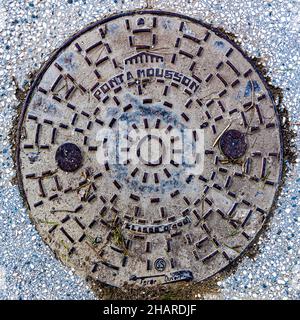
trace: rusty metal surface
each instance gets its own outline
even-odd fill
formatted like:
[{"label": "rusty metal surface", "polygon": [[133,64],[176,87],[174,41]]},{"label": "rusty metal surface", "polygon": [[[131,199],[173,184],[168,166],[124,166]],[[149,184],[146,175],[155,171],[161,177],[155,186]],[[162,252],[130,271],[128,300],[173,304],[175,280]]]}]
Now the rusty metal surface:
[{"label": "rusty metal surface", "polygon": [[[224,268],[240,255],[258,233],[272,205],[281,174],[282,157],[279,121],[271,98],[263,80],[251,63],[234,44],[218,31],[187,17],[161,12],[147,11],[117,15],[92,25],[69,40],[49,61],[38,76],[26,101],[20,125],[18,164],[20,183],[29,205],[32,219],[43,238],[62,261],[84,276],[89,275],[106,283],[119,286],[125,282],[147,285],[185,280],[199,281],[207,278]],[[119,120],[125,120],[136,129],[160,128],[170,131],[177,128],[202,129],[204,138],[203,171],[200,175],[188,175],[186,166],[173,163],[165,164],[160,162],[101,166],[96,159],[97,147],[97,132],[102,128],[116,129]]]}]

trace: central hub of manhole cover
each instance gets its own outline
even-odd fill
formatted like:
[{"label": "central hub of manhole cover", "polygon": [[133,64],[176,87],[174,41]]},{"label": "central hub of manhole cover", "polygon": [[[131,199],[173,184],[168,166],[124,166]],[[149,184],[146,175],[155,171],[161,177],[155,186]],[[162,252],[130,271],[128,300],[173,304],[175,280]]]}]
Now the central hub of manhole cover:
[{"label": "central hub of manhole cover", "polygon": [[279,122],[269,91],[254,66],[226,36],[193,19],[173,13],[147,11],[129,13],[113,16],[90,26],[74,36],[55,53],[36,78],[25,104],[20,125],[18,160],[19,177],[35,224],[42,237],[62,261],[84,275],[89,275],[106,283],[119,286],[125,283],[154,284],[188,280],[200,281],[218,272],[239,256],[260,230],[273,202],[281,174],[282,156]]}]

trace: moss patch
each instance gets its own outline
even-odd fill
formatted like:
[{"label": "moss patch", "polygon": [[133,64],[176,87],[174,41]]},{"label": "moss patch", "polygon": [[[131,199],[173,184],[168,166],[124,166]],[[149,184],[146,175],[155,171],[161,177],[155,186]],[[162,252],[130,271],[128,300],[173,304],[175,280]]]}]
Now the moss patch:
[{"label": "moss patch", "polygon": [[180,300],[203,299],[207,293],[214,296],[218,294],[219,289],[217,283],[225,276],[219,275],[213,280],[203,281],[201,284],[181,282],[167,285],[157,285],[153,287],[140,287],[133,285],[126,284],[121,288],[115,288],[102,284],[102,283],[91,278],[87,278],[87,282],[91,287],[95,294],[99,299],[122,300]]}]

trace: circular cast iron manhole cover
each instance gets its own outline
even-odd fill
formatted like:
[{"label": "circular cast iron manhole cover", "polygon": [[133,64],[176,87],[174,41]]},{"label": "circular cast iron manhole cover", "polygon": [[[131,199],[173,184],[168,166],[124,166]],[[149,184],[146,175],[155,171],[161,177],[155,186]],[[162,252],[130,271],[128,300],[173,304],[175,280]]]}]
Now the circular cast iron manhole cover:
[{"label": "circular cast iron manhole cover", "polygon": [[[44,240],[63,262],[85,276],[89,275],[106,283],[119,286],[125,282],[149,285],[186,280],[200,281],[220,271],[241,254],[258,233],[272,205],[281,176],[282,150],[278,117],[266,85],[254,66],[226,36],[204,24],[184,16],[163,12],[145,11],[116,15],[91,25],[71,38],[46,64],[34,82],[24,107],[19,131],[18,168],[20,182],[28,203],[33,221]],[[120,137],[127,142],[127,154],[134,150],[135,161],[131,158],[121,162],[111,156],[109,147],[120,145]],[[188,156],[196,155],[194,162],[179,161],[186,146]],[[191,131],[191,139],[181,144],[180,134]],[[170,137],[170,144],[166,144],[166,136]]]}]

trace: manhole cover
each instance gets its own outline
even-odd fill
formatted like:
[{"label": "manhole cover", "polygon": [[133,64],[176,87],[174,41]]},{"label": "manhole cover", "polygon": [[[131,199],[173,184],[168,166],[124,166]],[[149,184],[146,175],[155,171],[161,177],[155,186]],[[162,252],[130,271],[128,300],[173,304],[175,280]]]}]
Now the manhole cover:
[{"label": "manhole cover", "polygon": [[38,75],[25,104],[20,125],[18,160],[19,177],[36,227],[45,241],[63,262],[85,276],[89,275],[106,283],[119,286],[126,282],[147,285],[185,280],[201,281],[218,272],[239,256],[258,233],[272,205],[281,174],[282,150],[278,117],[266,86],[253,65],[232,42],[219,32],[197,21],[178,14],[155,11],[122,13],[95,23],[74,36],[54,54]]}]

